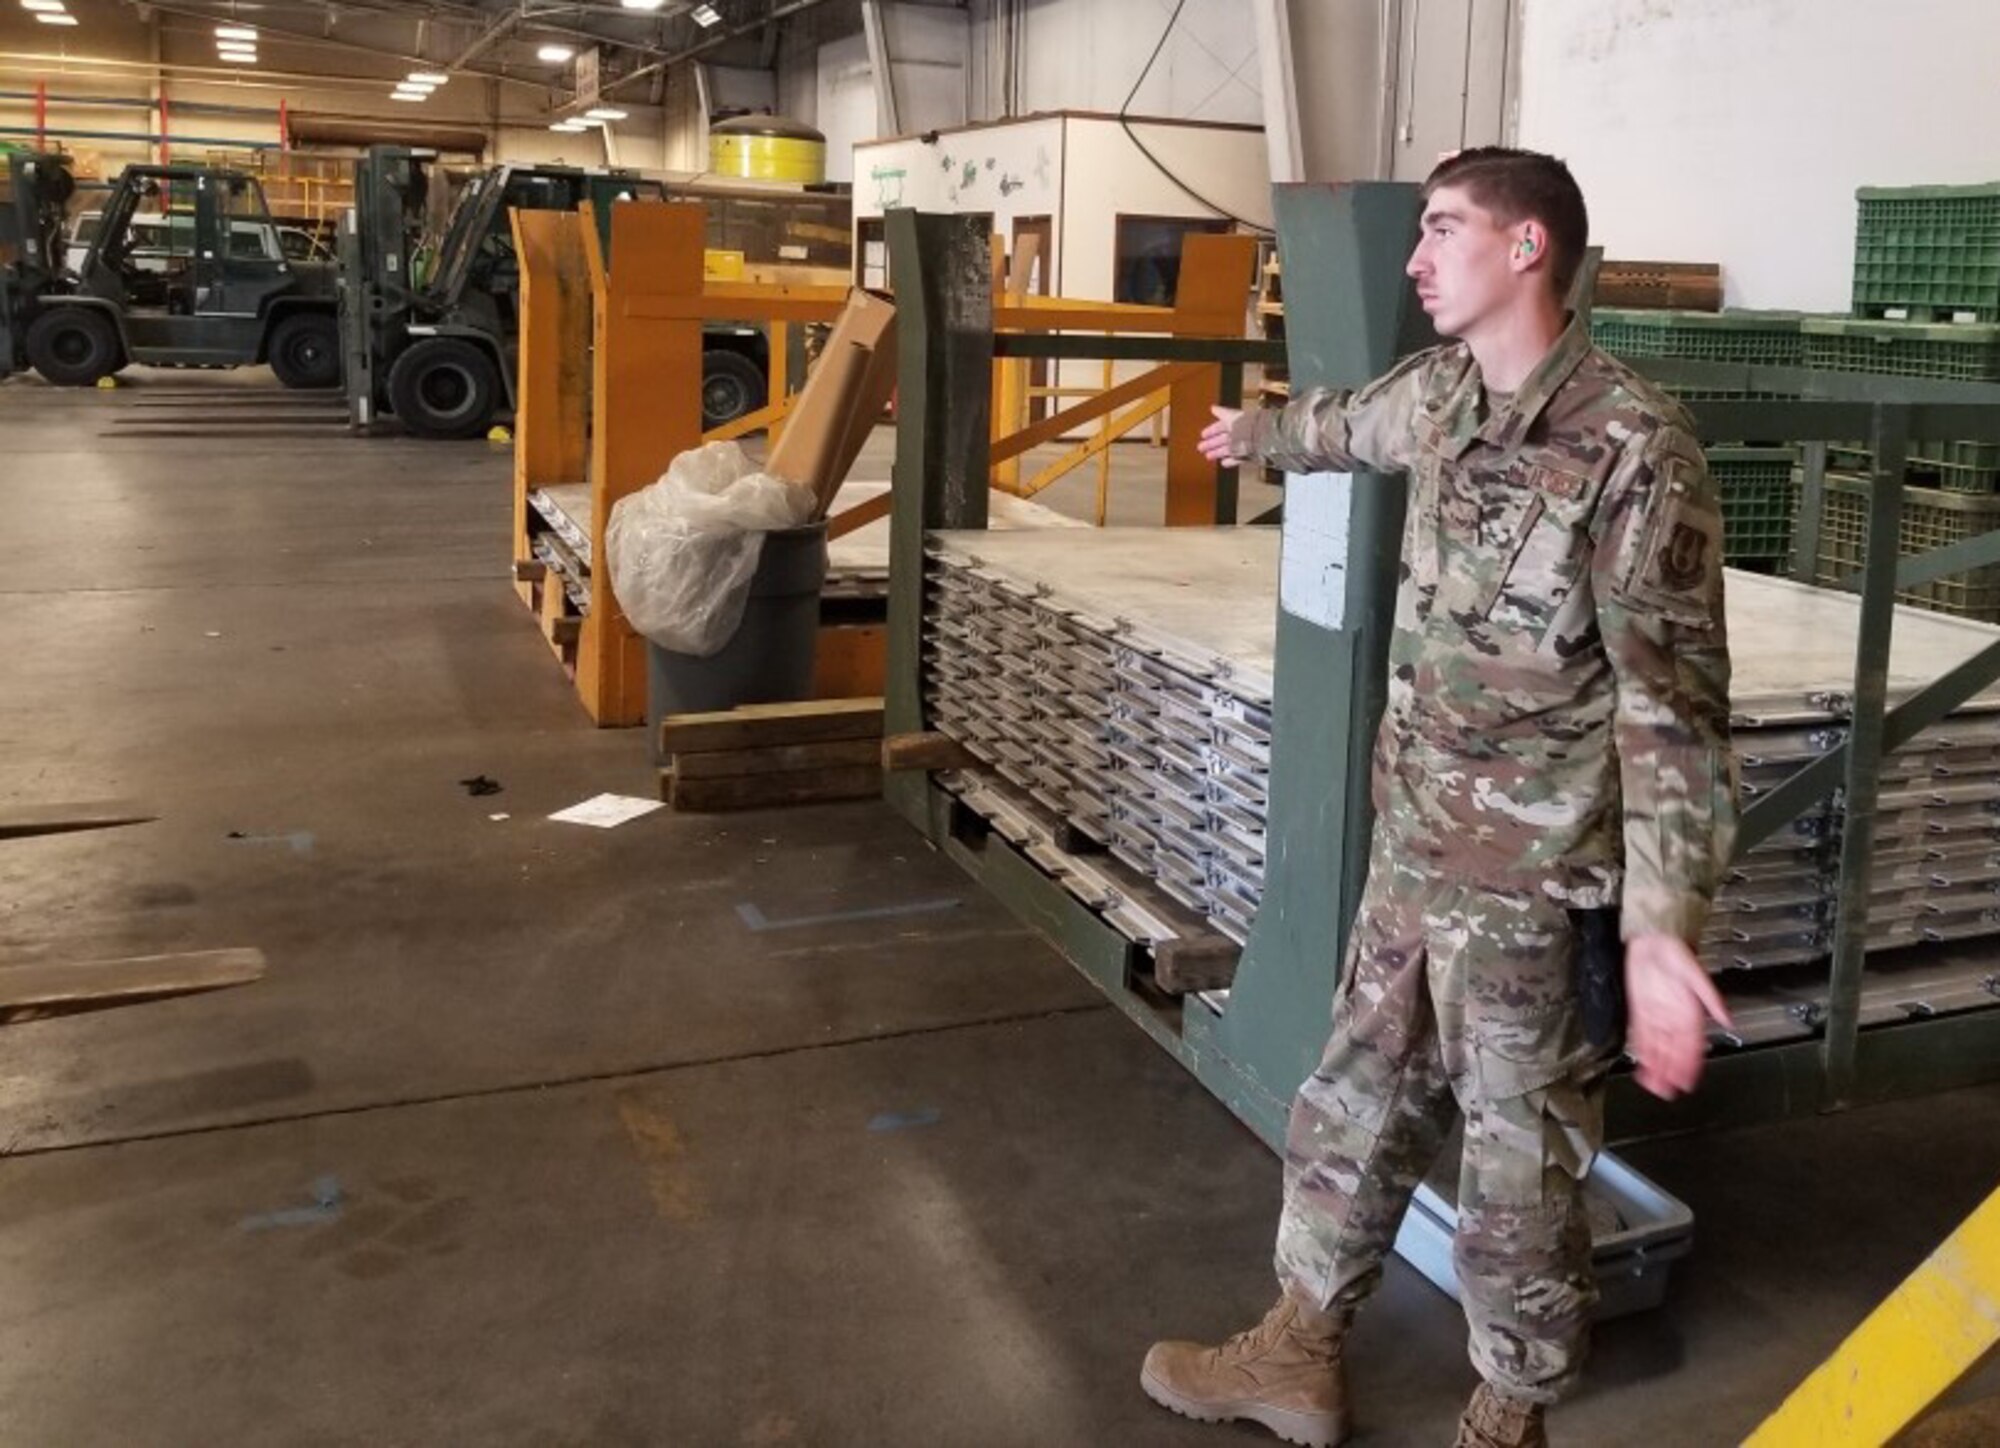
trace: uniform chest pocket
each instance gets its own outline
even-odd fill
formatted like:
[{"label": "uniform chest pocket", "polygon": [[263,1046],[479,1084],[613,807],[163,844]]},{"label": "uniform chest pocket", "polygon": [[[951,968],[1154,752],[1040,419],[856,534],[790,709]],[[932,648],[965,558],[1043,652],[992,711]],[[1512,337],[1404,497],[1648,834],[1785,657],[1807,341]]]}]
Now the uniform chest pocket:
[{"label": "uniform chest pocket", "polygon": [[1480,601],[1480,615],[1491,623],[1528,633],[1539,643],[1567,606],[1587,571],[1592,549],[1589,532],[1601,485],[1593,478],[1538,466],[1528,469],[1529,500],[1508,536],[1498,546],[1504,550]]}]

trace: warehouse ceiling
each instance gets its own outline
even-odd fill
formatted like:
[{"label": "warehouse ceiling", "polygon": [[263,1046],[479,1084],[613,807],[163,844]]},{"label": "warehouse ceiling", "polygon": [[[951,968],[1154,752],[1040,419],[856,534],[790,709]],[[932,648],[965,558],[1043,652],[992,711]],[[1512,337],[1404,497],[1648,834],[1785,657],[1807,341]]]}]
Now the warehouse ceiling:
[{"label": "warehouse ceiling", "polygon": [[642,102],[672,64],[702,58],[769,67],[780,27],[791,18],[842,0],[127,0],[143,17],[155,14],[181,22],[254,27],[261,39],[377,55],[452,75],[480,76],[572,92],[590,89],[580,72],[596,64],[599,92]]}]

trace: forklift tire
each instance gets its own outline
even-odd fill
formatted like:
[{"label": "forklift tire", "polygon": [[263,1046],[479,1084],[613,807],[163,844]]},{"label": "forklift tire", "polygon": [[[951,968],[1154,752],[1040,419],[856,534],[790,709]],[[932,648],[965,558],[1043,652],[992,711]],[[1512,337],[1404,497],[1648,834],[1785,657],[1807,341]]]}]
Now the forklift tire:
[{"label": "forklift tire", "polygon": [[277,324],[270,336],[267,351],[269,364],[277,378],[285,387],[295,389],[323,389],[338,386],[342,376],[339,327],[336,319],[323,313],[299,312],[286,317]]},{"label": "forklift tire", "polygon": [[711,429],[763,407],[766,401],[767,381],[764,373],[753,360],[739,352],[711,347],[703,352],[702,409],[704,430]]},{"label": "forklift tire", "polygon": [[401,354],[392,366],[387,380],[391,409],[406,432],[414,436],[442,440],[463,440],[483,435],[502,401],[501,378],[489,353],[473,343],[455,338],[431,338],[418,341]]},{"label": "forklift tire", "polygon": [[90,387],[124,366],[121,341],[112,320],[99,311],[82,307],[64,306],[43,311],[28,328],[24,348],[30,365],[50,383],[61,386]]}]

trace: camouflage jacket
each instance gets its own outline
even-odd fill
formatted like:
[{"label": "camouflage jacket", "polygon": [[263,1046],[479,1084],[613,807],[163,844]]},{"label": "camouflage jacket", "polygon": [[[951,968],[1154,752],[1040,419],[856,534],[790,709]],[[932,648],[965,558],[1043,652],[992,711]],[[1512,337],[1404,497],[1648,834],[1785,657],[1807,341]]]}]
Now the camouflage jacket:
[{"label": "camouflage jacket", "polygon": [[1373,759],[1378,841],[1442,873],[1501,888],[1533,888],[1580,907],[1622,902],[1623,936],[1657,932],[1698,939],[1736,831],[1719,496],[1684,412],[1645,381],[1595,348],[1575,320],[1514,396],[1489,417],[1478,367],[1463,344],[1428,350],[1360,391],[1310,389],[1280,411],[1246,412],[1233,429],[1238,453],[1293,470],[1407,472],[1410,490],[1385,708]]}]

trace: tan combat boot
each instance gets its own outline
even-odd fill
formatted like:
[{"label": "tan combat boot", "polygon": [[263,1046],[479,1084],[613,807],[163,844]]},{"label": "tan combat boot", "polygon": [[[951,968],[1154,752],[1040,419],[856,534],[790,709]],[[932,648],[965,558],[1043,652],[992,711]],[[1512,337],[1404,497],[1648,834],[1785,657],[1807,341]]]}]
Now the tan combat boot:
[{"label": "tan combat boot", "polygon": [[1548,1440],[1544,1426],[1544,1408],[1540,1405],[1506,1396],[1485,1383],[1480,1383],[1462,1415],[1454,1448],[1547,1448]]},{"label": "tan combat boot", "polygon": [[1141,1388],[1158,1404],[1184,1416],[1206,1422],[1248,1420],[1265,1426],[1287,1442],[1313,1448],[1337,1448],[1349,1435],[1349,1419],[1341,1354],[1343,1328],[1337,1319],[1287,1297],[1282,1297],[1258,1326],[1213,1348],[1185,1342],[1158,1342],[1149,1351],[1142,1366]]}]

